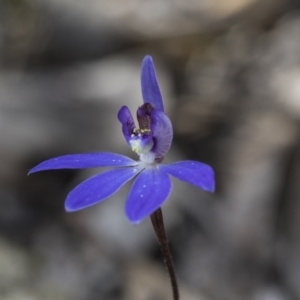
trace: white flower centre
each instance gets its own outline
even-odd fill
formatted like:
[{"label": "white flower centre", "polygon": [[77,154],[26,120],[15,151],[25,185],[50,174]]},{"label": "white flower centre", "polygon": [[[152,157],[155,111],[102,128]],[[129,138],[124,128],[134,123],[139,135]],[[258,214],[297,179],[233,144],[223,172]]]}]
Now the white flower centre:
[{"label": "white flower centre", "polygon": [[149,152],[147,153],[143,153],[139,155],[140,157],[140,161],[146,165],[153,165],[155,162],[156,164],[155,159],[155,153],[153,152]]}]

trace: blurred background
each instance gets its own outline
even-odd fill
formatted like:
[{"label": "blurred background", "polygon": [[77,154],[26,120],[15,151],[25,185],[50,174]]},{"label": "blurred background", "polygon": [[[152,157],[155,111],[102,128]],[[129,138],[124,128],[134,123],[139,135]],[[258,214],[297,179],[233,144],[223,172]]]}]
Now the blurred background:
[{"label": "blurred background", "polygon": [[174,127],[174,142],[166,161],[193,159],[210,164],[216,170],[217,190],[213,195],[175,180],[172,196],[162,208],[177,271],[183,300],[300,300],[300,3],[295,0],[172,0],[85,0],[0,0],[0,298],[6,300],[171,300],[171,290],[156,238],[149,219],[134,227],[127,220],[123,211],[129,185],[105,202],[80,212],[68,214],[63,210],[66,194],[79,183],[99,170],[68,170],[44,172],[27,176],[28,170],[43,160],[64,154],[103,151],[117,152],[136,158],[124,141],[117,115],[119,108],[127,104],[133,113],[141,102],[139,75],[142,58],[148,53],[153,56],[166,108]]}]

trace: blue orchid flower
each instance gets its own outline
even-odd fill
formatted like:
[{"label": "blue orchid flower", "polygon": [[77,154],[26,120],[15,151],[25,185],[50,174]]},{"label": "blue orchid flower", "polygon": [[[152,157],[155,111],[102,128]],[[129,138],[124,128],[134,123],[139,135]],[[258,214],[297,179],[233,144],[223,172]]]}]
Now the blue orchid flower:
[{"label": "blue orchid flower", "polygon": [[130,180],[136,177],[128,196],[125,207],[125,212],[130,222],[136,224],[140,222],[161,207],[170,195],[172,187],[169,175],[198,187],[206,191],[213,192],[215,187],[214,172],[209,165],[195,161],[182,161],[170,164],[162,164],[163,159],[169,150],[172,142],[173,136],[172,124],[169,118],[165,113],[161,94],[156,77],[155,69],[151,56],[146,56],[143,60],[141,70],[141,85],[143,100],[143,105],[137,109],[137,120],[140,127],[137,127],[127,106],[123,106],[118,113],[118,118],[122,125],[122,130],[126,141],[139,158],[138,162],[128,157],[118,154],[106,152],[83,154],[66,155],[46,160],[30,170],[29,174],[40,171],[62,169],[75,169],[105,167],[114,167],[112,169],[91,177],[73,189],[69,194],[65,202],[65,209],[69,212],[77,211],[91,206],[105,200],[115,193]]}]

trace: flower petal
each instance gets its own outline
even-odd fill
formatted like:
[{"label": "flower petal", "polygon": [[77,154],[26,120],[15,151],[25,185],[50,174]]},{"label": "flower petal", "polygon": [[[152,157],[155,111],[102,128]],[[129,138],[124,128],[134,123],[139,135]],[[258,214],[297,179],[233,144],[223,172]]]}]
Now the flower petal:
[{"label": "flower petal", "polygon": [[112,170],[93,176],[77,186],[76,188],[71,191],[67,197],[65,204],[65,208],[67,212],[77,211],[93,205],[106,199],[116,192],[126,183],[139,173],[143,169],[140,165],[136,167],[132,167],[116,169]]},{"label": "flower petal", "polygon": [[135,124],[131,113],[127,106],[122,106],[118,113],[118,118],[122,125],[122,131],[126,141],[127,141],[128,145],[131,137],[131,135],[135,127]]},{"label": "flower petal", "polygon": [[38,165],[30,170],[28,174],[40,171],[62,169],[76,169],[87,168],[102,167],[125,166],[134,166],[138,164],[137,162],[128,157],[121,155],[113,153],[103,152],[98,153],[80,154],[66,155],[50,159],[43,162]]},{"label": "flower petal", "polygon": [[147,168],[137,177],[132,186],[125,206],[125,211],[128,218],[132,223],[136,224],[151,214],[159,208],[168,197],[171,191],[171,181],[169,177],[166,173],[160,171],[156,168]]},{"label": "flower petal", "polygon": [[184,181],[201,188],[206,191],[214,192],[215,188],[215,184],[214,171],[209,165],[195,161],[182,161],[178,162],[168,165],[159,165],[159,169],[179,179],[180,180]]},{"label": "flower petal", "polygon": [[151,113],[151,117],[152,123],[151,128],[152,134],[154,141],[154,146],[152,150],[150,150],[156,154],[156,158],[161,158],[165,156],[165,155],[169,150],[171,146],[173,137],[173,131],[172,124],[168,116],[163,112],[159,110],[155,109],[153,109]]},{"label": "flower petal", "polygon": [[164,108],[161,93],[158,84],[157,80],[154,66],[153,62],[152,57],[148,55],[143,60],[141,70],[141,82],[142,94],[144,103],[150,103],[153,107],[162,111],[164,111]]}]

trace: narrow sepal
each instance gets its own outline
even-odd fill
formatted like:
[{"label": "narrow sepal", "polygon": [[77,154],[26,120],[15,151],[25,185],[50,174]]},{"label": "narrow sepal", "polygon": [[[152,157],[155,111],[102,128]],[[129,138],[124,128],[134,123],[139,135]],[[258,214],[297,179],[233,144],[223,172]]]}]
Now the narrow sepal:
[{"label": "narrow sepal", "polygon": [[153,107],[162,111],[164,111],[164,108],[161,94],[157,80],[154,66],[152,58],[148,54],[143,60],[141,70],[141,82],[142,94],[144,103],[150,103]]},{"label": "narrow sepal", "polygon": [[160,207],[170,194],[171,190],[171,181],[169,177],[166,173],[160,171],[156,168],[147,168],[141,172],[141,174],[137,177],[132,186],[125,206],[125,212],[127,216],[131,223],[136,224],[140,222],[145,218],[149,216]]},{"label": "narrow sepal", "polygon": [[137,162],[128,157],[121,155],[113,153],[105,152],[98,153],[80,154],[66,155],[50,159],[43,162],[33,168],[29,171],[28,175],[35,172],[43,171],[47,170],[66,169],[77,169],[86,168],[103,167],[126,166],[132,166],[137,165]]},{"label": "narrow sepal", "polygon": [[155,154],[157,158],[161,158],[165,156],[165,155],[169,150],[171,146],[173,137],[173,129],[172,124],[168,116],[163,112],[159,110],[155,109],[153,109],[151,113],[151,117],[152,123],[151,128],[152,134],[154,141],[154,146],[152,150]]},{"label": "narrow sepal", "polygon": [[130,111],[127,106],[122,106],[118,113],[118,120],[121,122],[122,126],[122,130],[124,137],[128,144],[129,144],[130,138],[135,126],[134,120]]},{"label": "narrow sepal", "polygon": [[67,197],[65,204],[65,208],[67,212],[77,211],[88,207],[98,203],[106,199],[115,193],[125,184],[135,176],[143,169],[140,165],[136,167],[131,167],[116,169],[104,172],[100,174],[93,176],[77,186],[76,188],[71,191]]},{"label": "narrow sepal", "polygon": [[215,178],[213,169],[209,165],[195,161],[182,161],[171,164],[167,165],[159,165],[159,169],[181,180],[201,188],[206,191],[214,192],[215,188]]}]

